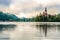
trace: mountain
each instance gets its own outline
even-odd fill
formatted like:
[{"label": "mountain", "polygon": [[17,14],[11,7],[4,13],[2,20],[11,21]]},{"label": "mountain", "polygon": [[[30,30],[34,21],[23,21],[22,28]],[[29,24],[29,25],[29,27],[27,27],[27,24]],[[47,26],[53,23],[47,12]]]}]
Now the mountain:
[{"label": "mountain", "polygon": [[19,21],[20,20],[16,15],[8,13],[4,13],[0,11],[0,21]]}]

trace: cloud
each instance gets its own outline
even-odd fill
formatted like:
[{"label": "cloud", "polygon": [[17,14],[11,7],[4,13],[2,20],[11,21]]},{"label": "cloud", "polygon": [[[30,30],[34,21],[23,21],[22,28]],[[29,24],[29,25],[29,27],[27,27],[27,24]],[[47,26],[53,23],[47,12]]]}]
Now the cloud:
[{"label": "cloud", "polygon": [[0,0],[0,5],[6,5],[6,6],[10,5],[11,0]]},{"label": "cloud", "polygon": [[18,7],[16,7],[19,11],[20,8],[20,12],[28,13],[29,12],[38,11],[43,9],[43,6],[47,6],[47,7],[59,4],[60,6],[60,1],[58,0],[12,0],[12,4],[16,6],[20,6],[19,7],[19,10]]},{"label": "cloud", "polygon": [[[0,10],[6,12],[13,13],[17,15],[21,14],[22,13],[26,14],[25,15],[29,14],[27,15],[31,15],[30,16],[37,13],[37,14],[41,11],[45,9],[43,8],[46,7],[49,9],[47,10],[53,9],[53,8],[59,12],[60,8],[60,0],[0,0]],[[53,10],[48,12],[53,12],[51,11],[55,12]],[[3,6],[2,7],[2,5],[3,5]],[[35,13],[35,12],[36,12],[36,13]]]},{"label": "cloud", "polygon": [[7,10],[8,12],[7,8],[8,9],[11,3],[11,0],[0,0],[0,11],[6,12],[5,11]]}]

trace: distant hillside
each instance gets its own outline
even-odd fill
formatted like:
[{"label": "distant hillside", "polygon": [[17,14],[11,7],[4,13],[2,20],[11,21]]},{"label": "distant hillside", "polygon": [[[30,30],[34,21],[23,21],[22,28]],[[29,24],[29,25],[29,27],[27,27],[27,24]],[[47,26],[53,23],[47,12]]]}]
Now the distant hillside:
[{"label": "distant hillside", "polygon": [[48,14],[47,16],[39,15],[35,16],[37,17],[28,18],[22,17],[23,18],[18,18],[16,15],[8,13],[4,13],[0,11],[0,21],[7,21],[14,22],[12,21],[19,22],[60,22],[60,13],[56,15],[52,15]]},{"label": "distant hillside", "polygon": [[8,13],[4,13],[0,11],[0,21],[8,21],[13,22],[11,21],[20,22],[29,22],[34,21],[34,20],[33,16],[32,18],[24,18],[26,17],[18,18],[16,15]]},{"label": "distant hillside", "polygon": [[19,21],[20,19],[15,15],[14,14],[4,13],[0,11],[0,21]]}]

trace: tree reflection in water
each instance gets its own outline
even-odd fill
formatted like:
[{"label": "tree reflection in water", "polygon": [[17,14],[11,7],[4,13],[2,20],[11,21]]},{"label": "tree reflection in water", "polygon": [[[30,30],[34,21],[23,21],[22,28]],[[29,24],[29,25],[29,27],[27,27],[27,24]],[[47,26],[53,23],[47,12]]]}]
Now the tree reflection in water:
[{"label": "tree reflection in water", "polygon": [[15,24],[10,24],[6,25],[4,24],[0,24],[0,32],[4,30],[14,29],[16,26]]},{"label": "tree reflection in water", "polygon": [[[39,32],[43,31],[43,32],[45,36],[46,38],[47,36],[48,31],[47,33],[48,29],[50,29],[52,27],[56,27],[56,25],[50,25],[45,24],[41,25],[36,25],[37,29],[39,29],[41,31]],[[42,30],[41,30],[41,29],[42,29]]]}]

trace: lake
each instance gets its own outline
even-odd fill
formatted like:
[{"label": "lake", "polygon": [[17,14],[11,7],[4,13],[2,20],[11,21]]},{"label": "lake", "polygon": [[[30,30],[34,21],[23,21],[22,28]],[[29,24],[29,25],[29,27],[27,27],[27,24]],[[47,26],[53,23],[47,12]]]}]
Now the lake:
[{"label": "lake", "polygon": [[58,22],[0,22],[0,40],[60,40],[60,23]]}]

